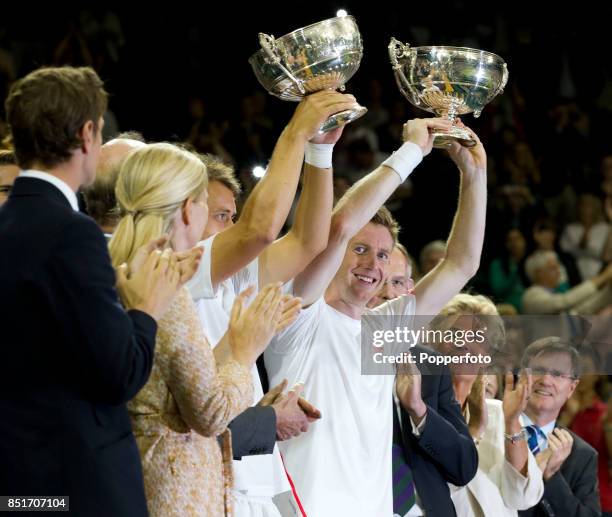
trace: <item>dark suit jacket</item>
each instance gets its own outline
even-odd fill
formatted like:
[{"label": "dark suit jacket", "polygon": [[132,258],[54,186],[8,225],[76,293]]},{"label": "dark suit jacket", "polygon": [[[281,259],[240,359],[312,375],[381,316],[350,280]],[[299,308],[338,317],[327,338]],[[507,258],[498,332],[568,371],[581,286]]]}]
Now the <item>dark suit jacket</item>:
[{"label": "dark suit jacket", "polygon": [[[408,412],[401,408],[403,446],[406,460],[412,470],[417,493],[421,501],[421,506],[428,517],[448,517],[456,515],[447,482],[459,486],[465,485],[475,476],[478,466],[478,453],[455,397],[449,369],[444,366],[431,366],[423,367],[419,366],[422,376],[422,397],[427,407],[426,419],[424,428],[418,437],[414,436]],[[413,350],[413,354],[424,352],[437,355],[437,353],[425,347],[417,345]],[[398,425],[397,412],[394,410],[394,426]]]},{"label": "dark suit jacket", "polygon": [[[272,407],[266,407],[254,406],[249,408],[235,418],[228,426],[232,433],[232,442],[233,456],[235,460],[240,460],[244,456],[268,454],[272,454],[276,440],[276,413]],[[257,360],[257,367],[262,384],[264,393],[268,392],[268,381],[267,374],[263,361],[263,354]]]},{"label": "dark suit jacket", "polygon": [[249,408],[237,416],[228,426],[232,433],[232,442],[233,456],[234,460],[241,460],[243,456],[259,455],[266,454],[272,454],[276,440],[276,415],[274,409],[270,406],[263,407],[259,406],[254,406]]},{"label": "dark suit jacket", "polygon": [[519,512],[520,517],[591,517],[601,515],[600,498],[597,471],[597,451],[574,433],[570,431],[574,439],[572,451],[557,473],[544,483],[544,494],[540,503],[531,509]]},{"label": "dark suit jacket", "polygon": [[0,303],[2,359],[0,363],[0,494],[7,495],[69,495],[71,516],[133,517],[147,515],[139,453],[132,432],[126,404],[147,381],[153,363],[156,323],[150,316],[138,311],[123,312],[115,290],[115,277],[103,235],[92,219],[72,209],[64,196],[56,187],[39,179],[17,178],[10,198],[0,210]]}]

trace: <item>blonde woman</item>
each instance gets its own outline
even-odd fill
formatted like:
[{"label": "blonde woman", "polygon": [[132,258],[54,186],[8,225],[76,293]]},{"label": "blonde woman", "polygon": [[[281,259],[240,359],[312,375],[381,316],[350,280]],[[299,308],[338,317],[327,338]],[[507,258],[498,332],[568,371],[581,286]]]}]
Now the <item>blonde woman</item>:
[{"label": "blonde woman", "polygon": [[[456,364],[450,364],[455,395],[460,405],[478,449],[479,464],[476,476],[464,487],[451,486],[451,496],[458,517],[480,517],[492,515],[499,517],[517,517],[517,511],[527,509],[538,503],[543,494],[542,472],[521,434],[522,427],[519,418],[525,408],[531,388],[531,375],[523,375],[515,385],[512,374],[507,374],[502,401],[486,398],[486,375],[478,375],[473,366],[466,368]],[[494,304],[486,297],[458,293],[444,308],[431,326],[458,331],[476,331],[485,329],[489,347],[498,347],[504,340],[503,324]],[[437,350],[446,355],[456,355],[486,353],[491,349],[476,343],[468,343],[457,346],[450,342],[436,346]]]},{"label": "blonde woman", "polygon": [[[152,516],[226,516],[232,514],[229,493],[232,482],[231,468],[232,460],[230,432],[225,427],[234,417],[248,407],[252,400],[251,367],[278,328],[292,319],[299,309],[299,302],[282,296],[279,285],[270,285],[263,289],[247,309],[243,305],[250,292],[241,293],[234,305],[228,332],[224,339],[227,353],[217,362],[206,340],[193,303],[186,289],[182,290],[159,324],[154,366],[148,383],[128,406],[142,461],[148,509]],[[205,166],[197,156],[174,145],[162,143],[149,145],[130,154],[123,163],[116,186],[116,194],[122,216],[109,245],[113,264],[128,262],[141,244],[168,234],[171,247],[178,252],[190,249],[199,240],[207,221],[207,176]]]}]

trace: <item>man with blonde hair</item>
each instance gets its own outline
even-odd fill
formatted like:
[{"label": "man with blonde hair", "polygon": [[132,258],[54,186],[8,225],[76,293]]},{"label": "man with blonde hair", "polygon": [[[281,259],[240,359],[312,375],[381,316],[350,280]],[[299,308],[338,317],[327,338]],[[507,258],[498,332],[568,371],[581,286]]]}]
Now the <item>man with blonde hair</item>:
[{"label": "man with blonde hair", "polygon": [[233,167],[226,164],[220,159],[213,155],[208,154],[201,157],[207,168],[209,183],[208,189],[209,197],[209,213],[208,222],[203,236],[203,240],[224,230],[235,223],[237,212],[236,203],[242,193],[242,189],[240,184],[235,175]]}]

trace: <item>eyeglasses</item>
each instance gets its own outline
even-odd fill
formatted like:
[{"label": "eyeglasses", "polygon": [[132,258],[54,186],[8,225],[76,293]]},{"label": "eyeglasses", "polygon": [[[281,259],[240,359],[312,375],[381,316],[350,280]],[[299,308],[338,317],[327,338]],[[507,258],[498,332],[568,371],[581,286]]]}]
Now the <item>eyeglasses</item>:
[{"label": "eyeglasses", "polygon": [[574,375],[562,372],[558,370],[545,368],[546,367],[532,367],[531,370],[533,375],[542,376],[547,375],[547,374],[551,376],[556,379],[560,379],[561,378],[571,380],[575,380],[576,378]]}]

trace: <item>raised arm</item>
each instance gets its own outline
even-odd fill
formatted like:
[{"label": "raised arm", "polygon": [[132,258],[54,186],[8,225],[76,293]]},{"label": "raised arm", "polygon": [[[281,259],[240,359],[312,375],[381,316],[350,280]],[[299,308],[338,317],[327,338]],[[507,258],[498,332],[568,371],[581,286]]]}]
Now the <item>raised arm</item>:
[{"label": "raised arm", "polygon": [[326,249],[301,273],[296,277],[294,285],[294,295],[302,297],[304,305],[309,305],[322,295],[341,264],[348,242],[362,227],[366,225],[388,198],[432,149],[433,137],[430,130],[437,129],[450,129],[450,122],[444,119],[431,118],[410,120],[404,127],[404,145],[379,167],[352,186],[338,202],[333,212],[328,245]]},{"label": "raised arm", "polygon": [[331,91],[321,91],[306,97],[298,106],[291,120],[282,133],[277,142],[266,174],[255,188],[245,203],[242,213],[237,223],[219,234],[214,240],[212,252],[211,275],[213,290],[220,283],[247,265],[261,253],[263,249],[274,241],[283,227],[294,198],[301,170],[306,142],[315,135],[323,122],[334,113],[354,107],[355,103],[354,97]]},{"label": "raised arm", "polygon": [[306,267],[327,246],[333,202],[333,190],[332,149],[342,134],[343,126],[335,130],[314,136],[306,146],[303,186],[296,212],[294,223],[290,231],[264,250],[259,258],[259,285],[280,281],[284,283],[292,279]]},{"label": "raised arm", "polygon": [[458,206],[448,240],[445,258],[415,286],[414,293],[417,303],[417,314],[426,315],[436,315],[445,304],[464,287],[467,282],[478,270],[483,243],[486,214],[487,190],[486,165],[486,154],[482,144],[474,132],[468,129],[478,144],[468,149],[455,142],[449,150],[451,158],[458,168],[461,175],[459,199]]}]

